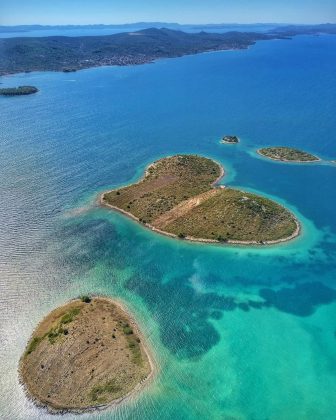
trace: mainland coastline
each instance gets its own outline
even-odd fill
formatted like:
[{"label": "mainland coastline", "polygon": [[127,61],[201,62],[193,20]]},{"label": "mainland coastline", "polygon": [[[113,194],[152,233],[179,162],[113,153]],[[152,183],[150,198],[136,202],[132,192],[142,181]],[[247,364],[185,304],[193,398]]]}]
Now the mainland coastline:
[{"label": "mainland coastline", "polygon": [[[120,194],[119,189],[114,189],[101,193],[99,197],[99,204],[104,207],[114,210],[122,214],[139,223],[152,231],[172,238],[185,240],[193,242],[219,244],[242,245],[270,245],[277,244],[289,241],[299,236],[301,229],[300,223],[296,217],[283,206],[265,198],[239,190],[232,190],[221,185],[217,186],[218,182],[223,178],[225,172],[223,167],[215,161],[211,160],[212,163],[218,166],[219,173],[215,180],[211,181],[211,189],[196,197],[197,201],[207,195],[206,199],[210,196],[215,195],[219,191],[234,191],[235,194],[240,194],[239,199],[245,201],[249,198],[267,200],[263,202],[271,203],[275,205],[285,213],[287,218],[291,220],[292,226],[290,233],[282,237],[265,239],[267,240],[253,239],[243,240],[239,239],[218,237],[219,238],[209,238],[187,234],[183,236],[174,232],[170,232],[160,227],[137,216],[127,209],[121,207],[112,203],[106,198],[110,194]],[[146,179],[155,169],[159,165],[166,159],[176,158],[176,156],[161,159],[149,165],[141,179],[135,183],[128,187],[133,187],[143,183]],[[185,201],[175,207],[180,210],[185,205]],[[193,197],[189,200],[196,200]],[[172,209],[173,213],[176,210]]]},{"label": "mainland coastline", "polygon": [[150,63],[163,58],[170,58],[209,52],[246,49],[260,41],[283,39],[290,39],[298,35],[317,35],[321,33],[336,34],[336,25],[332,24],[327,25],[291,25],[264,33],[254,32],[230,32],[218,33],[206,32],[192,33],[163,28],[148,28],[133,32],[123,32],[110,35],[63,37],[45,37],[3,38],[0,43],[0,76],[24,72],[39,71],[61,71],[67,73],[89,68],[115,65],[119,66],[138,65]]}]

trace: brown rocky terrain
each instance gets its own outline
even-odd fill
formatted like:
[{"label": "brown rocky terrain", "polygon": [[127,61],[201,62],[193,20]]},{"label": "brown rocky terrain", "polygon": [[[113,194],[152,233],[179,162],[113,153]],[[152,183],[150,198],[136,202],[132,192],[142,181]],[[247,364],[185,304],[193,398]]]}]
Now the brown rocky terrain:
[{"label": "brown rocky terrain", "polygon": [[45,317],[35,330],[20,361],[19,373],[28,395],[38,403],[55,410],[66,410],[80,411],[108,404],[120,400],[139,387],[152,374],[152,364],[136,324],[123,309],[120,305],[107,298],[99,297],[91,298],[85,297],[70,302],[54,310]]}]

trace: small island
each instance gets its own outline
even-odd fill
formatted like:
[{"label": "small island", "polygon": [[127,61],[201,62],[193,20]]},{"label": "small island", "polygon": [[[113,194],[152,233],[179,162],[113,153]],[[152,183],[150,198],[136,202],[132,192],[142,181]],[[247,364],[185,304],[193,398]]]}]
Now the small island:
[{"label": "small island", "polygon": [[104,193],[101,197],[101,204],[119,211],[140,222],[152,230],[169,236],[193,241],[241,244],[270,244],[285,241],[295,237],[299,234],[300,226],[295,216],[282,206],[264,197],[235,189],[214,186],[224,175],[224,169],[213,160],[195,155],[179,155],[157,160],[147,168],[144,179],[132,185]]},{"label": "small island", "polygon": [[225,136],[221,139],[221,143],[224,144],[235,144],[239,143],[239,138],[236,136],[231,135],[227,135]]},{"label": "small island", "polygon": [[153,365],[136,324],[119,304],[107,298],[83,296],[82,298],[73,300],[49,313],[36,328],[20,361],[19,374],[28,396],[39,405],[44,406],[53,411],[75,411],[79,412],[119,402],[131,393],[140,388],[153,372]]},{"label": "small island", "polygon": [[315,162],[320,160],[319,158],[313,155],[295,148],[283,147],[268,147],[262,148],[257,150],[257,153],[261,155],[270,159],[285,162]]},{"label": "small island", "polygon": [[18,86],[20,87],[6,88],[0,88],[0,95],[7,96],[13,96],[28,95],[33,94],[38,92],[38,90],[36,87],[32,86]]}]

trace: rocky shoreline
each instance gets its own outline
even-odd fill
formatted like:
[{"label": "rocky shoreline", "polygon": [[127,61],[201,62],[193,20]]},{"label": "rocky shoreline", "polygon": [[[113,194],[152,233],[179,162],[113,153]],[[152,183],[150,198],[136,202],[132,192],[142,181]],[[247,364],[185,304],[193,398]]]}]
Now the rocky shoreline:
[{"label": "rocky shoreline", "polygon": [[[257,241],[253,240],[239,240],[229,239],[222,241],[215,239],[203,238],[199,238],[187,235],[182,238],[175,234],[158,228],[149,223],[143,221],[131,213],[125,210],[106,202],[105,195],[112,192],[116,192],[120,189],[118,188],[101,193],[98,200],[100,206],[102,206],[117,211],[122,214],[137,222],[148,229],[165,236],[176,239],[199,243],[204,243],[224,245],[260,246],[267,245],[274,245],[286,242],[294,239],[300,235],[301,230],[301,226],[297,218],[291,213],[296,226],[296,228],[292,234],[287,237],[274,240]],[[211,185],[212,188],[226,188],[223,186],[216,186],[220,180],[224,177],[224,169],[220,164],[216,162],[220,169],[220,174],[217,178]],[[145,179],[148,174],[149,169],[155,167],[162,159],[152,163],[146,168],[144,176],[138,181],[131,185],[135,185],[141,183]]]}]

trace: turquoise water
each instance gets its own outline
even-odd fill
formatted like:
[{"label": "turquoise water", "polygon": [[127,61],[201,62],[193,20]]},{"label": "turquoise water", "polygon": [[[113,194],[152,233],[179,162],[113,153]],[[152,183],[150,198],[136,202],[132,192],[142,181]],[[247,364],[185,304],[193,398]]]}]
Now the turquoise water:
[{"label": "turquoise water", "polygon": [[[325,162],[317,164],[279,164],[260,158],[254,151],[262,145],[293,145],[319,155],[326,160],[335,159],[336,105],[336,37],[322,36],[259,43],[248,50],[206,54],[160,61],[153,64],[134,67],[91,69],[71,74],[57,73],[30,73],[1,78],[3,85],[34,84],[40,88],[40,93],[27,97],[1,98],[0,237],[0,367],[0,417],[6,419],[36,419],[55,418],[26,400],[17,378],[17,363],[34,326],[52,308],[83,292],[102,293],[122,299],[138,320],[153,350],[159,368],[156,377],[144,392],[114,409],[88,414],[83,418],[122,419],[287,419],[335,419],[336,407],[336,263],[336,165]],[[226,173],[223,183],[266,195],[289,207],[303,223],[302,236],[287,244],[263,248],[214,246],[186,243],[157,235],[121,215],[96,206],[98,192],[139,179],[147,164],[157,158],[175,153],[197,153],[212,157],[224,165]],[[226,133],[238,134],[242,141],[238,146],[219,145],[219,138]]]}]

